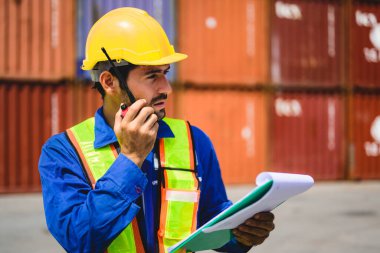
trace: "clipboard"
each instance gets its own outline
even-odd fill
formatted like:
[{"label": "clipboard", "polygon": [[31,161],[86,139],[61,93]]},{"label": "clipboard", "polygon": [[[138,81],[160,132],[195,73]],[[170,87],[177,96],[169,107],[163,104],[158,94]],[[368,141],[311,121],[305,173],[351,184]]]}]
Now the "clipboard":
[{"label": "clipboard", "polygon": [[306,191],[314,184],[313,178],[307,175],[283,173],[269,172],[263,172],[257,176],[256,181],[257,187],[253,188],[248,194],[205,224],[183,240],[174,245],[168,249],[169,253],[174,253],[184,249],[187,251],[199,251],[220,248],[232,239],[232,229],[243,223],[247,219],[260,212],[270,211],[283,203],[291,197]]}]

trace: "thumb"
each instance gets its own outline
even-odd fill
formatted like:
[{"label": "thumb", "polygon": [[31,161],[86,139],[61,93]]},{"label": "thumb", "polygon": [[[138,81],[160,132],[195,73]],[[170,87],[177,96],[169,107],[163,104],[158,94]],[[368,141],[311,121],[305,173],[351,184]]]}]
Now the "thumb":
[{"label": "thumb", "polygon": [[[114,126],[114,131],[118,137],[118,134],[116,133],[120,132],[121,128],[121,123],[123,119],[122,114],[122,110],[119,106],[119,109],[115,115]],[[123,105],[122,103],[121,105]]]}]

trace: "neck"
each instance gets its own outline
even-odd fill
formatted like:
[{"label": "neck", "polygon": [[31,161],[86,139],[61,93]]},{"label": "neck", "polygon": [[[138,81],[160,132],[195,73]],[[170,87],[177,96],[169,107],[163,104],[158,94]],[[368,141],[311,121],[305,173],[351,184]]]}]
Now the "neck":
[{"label": "neck", "polygon": [[119,108],[119,106],[115,104],[115,105],[110,101],[108,101],[107,97],[104,98],[103,109],[103,113],[105,117],[106,121],[112,128],[114,127],[115,115],[117,112]]}]

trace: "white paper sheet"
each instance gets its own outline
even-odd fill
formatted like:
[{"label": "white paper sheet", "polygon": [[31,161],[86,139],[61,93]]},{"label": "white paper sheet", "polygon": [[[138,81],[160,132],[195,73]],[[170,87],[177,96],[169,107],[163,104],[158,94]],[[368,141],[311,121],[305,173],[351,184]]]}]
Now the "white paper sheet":
[{"label": "white paper sheet", "polygon": [[233,229],[255,214],[261,212],[270,211],[291,197],[306,191],[314,184],[313,178],[307,175],[293,174],[269,172],[263,172],[256,177],[256,184],[259,186],[270,180],[273,180],[273,184],[270,190],[259,200],[255,203],[241,210],[235,214],[216,224],[203,230],[203,232],[208,233],[215,231],[226,229]]}]

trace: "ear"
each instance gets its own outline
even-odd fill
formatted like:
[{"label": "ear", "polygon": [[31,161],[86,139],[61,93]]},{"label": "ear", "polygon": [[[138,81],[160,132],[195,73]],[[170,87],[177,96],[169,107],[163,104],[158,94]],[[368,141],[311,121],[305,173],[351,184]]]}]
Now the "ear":
[{"label": "ear", "polygon": [[117,80],[109,71],[104,71],[100,74],[99,79],[99,81],[101,84],[106,93],[107,94],[114,93],[118,87]]}]

